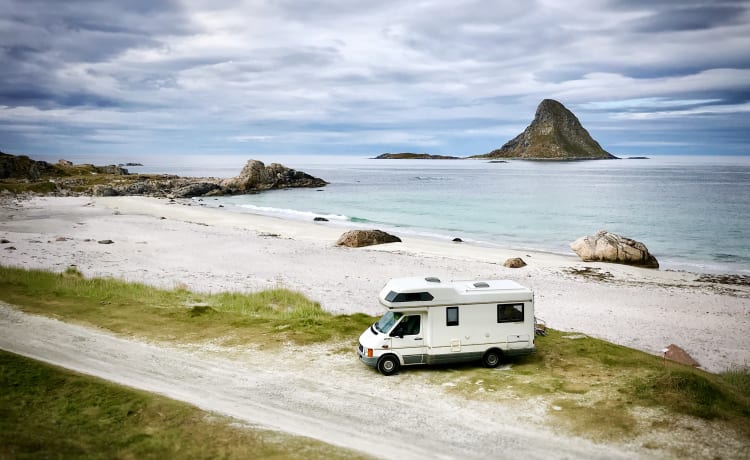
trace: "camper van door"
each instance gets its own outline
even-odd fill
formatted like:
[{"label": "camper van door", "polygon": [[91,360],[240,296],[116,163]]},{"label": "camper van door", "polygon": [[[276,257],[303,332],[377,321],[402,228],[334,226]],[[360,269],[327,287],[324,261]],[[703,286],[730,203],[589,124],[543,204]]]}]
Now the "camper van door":
[{"label": "camper van door", "polygon": [[424,363],[424,356],[426,352],[426,348],[424,338],[424,313],[417,313],[415,314],[406,314],[402,317],[400,322],[395,326],[390,334],[391,340],[391,348],[402,356],[405,364],[419,364]]}]

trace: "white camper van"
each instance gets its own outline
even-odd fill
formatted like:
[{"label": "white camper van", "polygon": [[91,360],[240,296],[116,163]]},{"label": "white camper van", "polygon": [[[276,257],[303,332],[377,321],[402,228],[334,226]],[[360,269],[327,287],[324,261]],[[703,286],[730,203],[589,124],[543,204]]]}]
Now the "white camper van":
[{"label": "white camper van", "polygon": [[390,280],[380,292],[379,301],[389,311],[359,337],[358,355],[365,364],[376,368],[384,375],[394,374],[404,365],[448,363],[481,360],[486,367],[496,367],[504,356],[526,355],[535,352],[534,337],[535,330],[533,296],[532,290],[510,280],[464,281],[443,282],[435,277],[420,278],[399,278]]}]

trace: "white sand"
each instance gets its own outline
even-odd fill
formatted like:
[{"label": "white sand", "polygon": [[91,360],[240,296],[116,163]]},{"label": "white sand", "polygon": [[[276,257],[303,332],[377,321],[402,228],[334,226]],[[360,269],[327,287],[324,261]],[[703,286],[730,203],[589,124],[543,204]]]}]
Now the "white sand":
[{"label": "white sand", "polygon": [[[335,247],[334,242],[347,228],[328,223],[290,221],[255,215],[231,213],[225,209],[169,204],[168,200],[138,197],[82,198],[39,198],[20,202],[6,199],[0,210],[0,237],[12,241],[0,246],[0,264],[60,271],[73,264],[87,276],[109,276],[167,287],[183,285],[195,291],[214,292],[230,290],[249,291],[278,286],[299,290],[332,312],[381,314],[376,298],[379,290],[391,277],[429,275],[447,279],[510,278],[535,289],[537,315],[555,329],[577,331],[656,354],[670,342],[679,345],[711,372],[721,371],[732,365],[750,364],[750,288],[697,282],[695,274],[641,269],[619,265],[580,262],[577,257],[480,247],[467,244],[402,237],[405,242],[359,249]],[[594,280],[565,272],[571,268],[593,267],[612,274],[609,281]],[[521,256],[529,265],[520,269],[503,268],[505,258]],[[112,239],[115,244],[97,244],[102,239]]]}]

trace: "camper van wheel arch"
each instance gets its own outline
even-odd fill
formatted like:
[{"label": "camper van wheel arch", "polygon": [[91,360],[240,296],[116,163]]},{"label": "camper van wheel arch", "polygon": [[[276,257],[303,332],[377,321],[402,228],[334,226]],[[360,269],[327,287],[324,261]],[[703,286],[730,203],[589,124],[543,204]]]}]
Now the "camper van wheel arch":
[{"label": "camper van wheel arch", "polygon": [[503,355],[501,350],[494,348],[493,349],[487,350],[484,355],[482,359],[484,366],[490,368],[494,368],[498,366],[502,360]]},{"label": "camper van wheel arch", "polygon": [[380,358],[377,363],[377,368],[383,375],[388,376],[395,374],[400,368],[400,363],[398,359],[395,355],[389,354],[390,355],[385,355]]}]

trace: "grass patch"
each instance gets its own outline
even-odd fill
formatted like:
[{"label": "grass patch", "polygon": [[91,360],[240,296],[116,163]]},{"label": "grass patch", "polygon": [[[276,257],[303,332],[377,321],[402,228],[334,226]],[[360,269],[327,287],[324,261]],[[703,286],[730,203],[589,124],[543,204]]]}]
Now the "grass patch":
[{"label": "grass patch", "polygon": [[151,339],[190,343],[211,340],[229,346],[248,344],[270,347],[289,342],[302,345],[333,340],[350,341],[354,347],[358,335],[375,319],[365,314],[343,315],[332,315],[299,293],[283,289],[276,289],[250,294],[230,293],[208,294],[195,294],[183,288],[169,290],[111,279],[87,279],[73,266],[61,273],[0,267],[0,300],[16,305],[25,312],[46,315],[104,328],[119,334],[135,335]]},{"label": "grass patch", "polygon": [[454,372],[455,367],[436,372],[431,379],[436,384],[450,383],[446,390],[474,399],[509,401],[537,400],[546,405],[548,416],[574,433],[597,439],[625,439],[633,437],[641,429],[633,414],[636,407],[656,407],[670,414],[681,414],[724,423],[743,435],[750,437],[750,394],[748,387],[750,372],[747,368],[733,370],[717,375],[671,362],[665,364],[660,357],[593,338],[562,332],[548,329],[548,336],[536,337],[537,354],[511,360],[511,368],[506,370],[486,369],[471,366],[461,367],[461,373]]},{"label": "grass patch", "polygon": [[232,419],[207,413],[186,404],[144,392],[130,389],[5,352],[0,350],[0,430],[0,458],[85,458],[89,459],[132,458],[236,459],[253,458],[275,458],[318,459],[363,457],[356,453],[309,439],[264,430],[239,427]]}]

